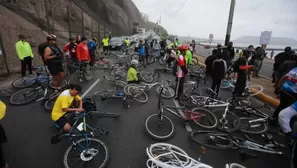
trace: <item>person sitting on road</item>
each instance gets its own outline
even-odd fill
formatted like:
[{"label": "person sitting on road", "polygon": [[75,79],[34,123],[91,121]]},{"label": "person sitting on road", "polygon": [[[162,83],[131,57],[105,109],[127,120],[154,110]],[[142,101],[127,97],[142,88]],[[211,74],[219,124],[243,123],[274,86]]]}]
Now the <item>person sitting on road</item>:
[{"label": "person sitting on road", "polygon": [[216,61],[215,59],[212,65],[213,66],[212,81],[212,90],[216,92],[216,96],[215,99],[219,94],[220,89],[221,85],[221,82],[223,79],[227,70],[227,63],[221,58],[223,58],[223,54],[219,52],[217,52],[216,55]]},{"label": "person sitting on road", "polygon": [[68,120],[65,115],[71,112],[81,112],[83,111],[82,100],[78,93],[80,93],[82,89],[80,85],[70,85],[70,89],[64,90],[58,97],[55,102],[51,115],[51,117],[57,127],[61,129],[65,132],[69,132],[71,129],[71,121],[68,121]]},{"label": "person sitting on road", "polygon": [[[90,56],[89,52],[88,45],[87,46],[88,41],[86,37],[82,37],[81,42],[82,43],[78,44],[77,49],[77,58],[79,63],[84,62],[84,61],[89,62],[90,60]],[[80,64],[80,71],[82,71],[83,67],[84,67],[88,64]],[[81,81],[82,81],[81,77],[80,80]]]},{"label": "person sitting on road", "polygon": [[138,61],[136,60],[132,60],[131,63],[130,67],[128,68],[127,75],[127,83],[129,84],[136,83],[134,84],[139,84],[140,82],[138,78],[137,73],[136,66],[138,65]]},{"label": "person sitting on road", "polygon": [[206,79],[208,82],[210,77],[211,78],[213,74],[213,63],[217,58],[216,53],[217,55],[218,50],[217,49],[213,49],[212,54],[213,55],[208,56],[205,61],[206,69],[206,73],[205,71],[206,75]]},{"label": "person sitting on road", "polygon": [[255,67],[252,65],[248,65],[248,62],[251,57],[252,52],[253,51],[249,49],[245,49],[243,52],[243,57],[238,58],[234,63],[233,68],[235,70],[233,71],[238,73],[237,78],[237,79],[234,90],[233,95],[233,97],[240,96],[243,94],[246,86],[248,70],[249,69]]}]

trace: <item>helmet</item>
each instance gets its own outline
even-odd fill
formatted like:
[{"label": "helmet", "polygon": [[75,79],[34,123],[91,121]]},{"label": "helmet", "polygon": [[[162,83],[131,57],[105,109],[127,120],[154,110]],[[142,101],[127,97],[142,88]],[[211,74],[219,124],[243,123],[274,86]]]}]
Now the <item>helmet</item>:
[{"label": "helmet", "polygon": [[131,61],[132,66],[133,65],[137,65],[138,63],[138,61],[134,59],[134,60]]},{"label": "helmet", "polygon": [[290,46],[288,46],[285,48],[285,52],[290,52],[292,50]]},{"label": "helmet", "polygon": [[222,47],[222,45],[223,44],[219,43],[217,44],[217,48]]},{"label": "helmet", "polygon": [[243,55],[246,56],[250,56],[252,54],[253,50],[252,50],[248,48],[243,50]]},{"label": "helmet", "polygon": [[47,37],[48,42],[50,40],[56,40],[57,38],[57,36],[53,34],[49,34]]},{"label": "helmet", "polygon": [[249,49],[253,49],[255,47],[253,45],[249,45],[248,47]]},{"label": "helmet", "polygon": [[185,45],[182,45],[178,47],[178,50],[183,51],[185,51],[189,49],[189,47]]}]

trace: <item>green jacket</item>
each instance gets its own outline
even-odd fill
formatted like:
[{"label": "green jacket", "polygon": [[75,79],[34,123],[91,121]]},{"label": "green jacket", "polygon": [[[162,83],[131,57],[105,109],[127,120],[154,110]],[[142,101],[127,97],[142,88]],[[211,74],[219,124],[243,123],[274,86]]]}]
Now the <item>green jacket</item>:
[{"label": "green jacket", "polygon": [[18,56],[20,60],[23,60],[24,58],[29,56],[33,58],[34,57],[30,44],[27,42],[25,42],[21,40],[17,42],[15,46],[16,46],[16,51]]},{"label": "green jacket", "polygon": [[131,67],[129,67],[127,74],[127,82],[132,81],[138,81],[137,72],[135,68]]},{"label": "green jacket", "polygon": [[192,63],[192,54],[190,50],[187,50],[186,53],[186,57],[185,55],[186,59],[187,65],[191,65]]}]

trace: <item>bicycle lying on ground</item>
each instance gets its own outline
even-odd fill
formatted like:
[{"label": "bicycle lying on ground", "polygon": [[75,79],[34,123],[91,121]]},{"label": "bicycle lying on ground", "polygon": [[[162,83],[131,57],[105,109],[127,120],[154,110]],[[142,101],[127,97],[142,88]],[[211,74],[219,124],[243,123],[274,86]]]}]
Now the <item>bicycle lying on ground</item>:
[{"label": "bicycle lying on ground", "polygon": [[0,97],[8,97],[12,96],[13,92],[12,90],[3,88],[0,88]]},{"label": "bicycle lying on ground", "polygon": [[[166,140],[172,138],[174,135],[175,130],[174,125],[171,119],[164,114],[164,110],[168,111],[169,112],[175,116],[182,119],[186,121],[193,121],[199,126],[203,128],[210,129],[214,128],[216,127],[218,122],[215,115],[213,113],[206,109],[202,108],[195,108],[191,110],[188,110],[184,107],[179,107],[164,105],[164,103],[161,98],[161,93],[163,92],[164,86],[161,85],[161,91],[159,95],[159,99],[158,104],[159,113],[150,115],[146,120],[145,122],[145,126],[146,130],[151,137],[158,140]],[[173,109],[177,110],[175,111],[171,110]]]}]

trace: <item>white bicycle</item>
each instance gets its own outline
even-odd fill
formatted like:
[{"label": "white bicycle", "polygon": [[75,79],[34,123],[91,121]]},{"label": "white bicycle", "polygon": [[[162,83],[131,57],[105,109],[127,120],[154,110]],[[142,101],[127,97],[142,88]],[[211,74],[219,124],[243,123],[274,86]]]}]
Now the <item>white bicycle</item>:
[{"label": "white bicycle", "polygon": [[[214,167],[208,165],[201,162],[201,157],[202,155],[196,160],[188,156],[188,155],[185,151],[178,147],[174,145],[166,143],[155,143],[146,148],[146,153],[149,158],[147,161],[147,168],[212,168]],[[232,164],[226,164],[226,168],[245,168],[244,166],[234,163],[230,163]],[[205,154],[205,148],[201,146],[200,150],[201,154]]]}]

